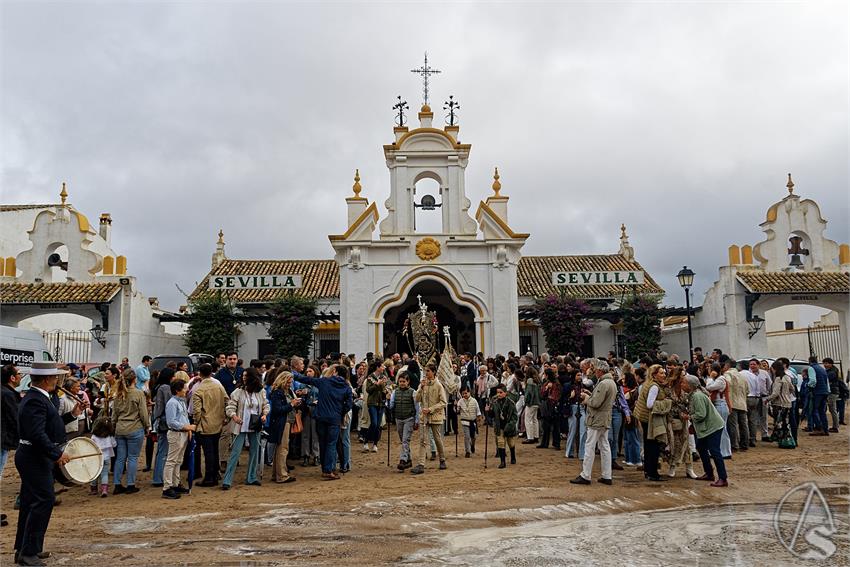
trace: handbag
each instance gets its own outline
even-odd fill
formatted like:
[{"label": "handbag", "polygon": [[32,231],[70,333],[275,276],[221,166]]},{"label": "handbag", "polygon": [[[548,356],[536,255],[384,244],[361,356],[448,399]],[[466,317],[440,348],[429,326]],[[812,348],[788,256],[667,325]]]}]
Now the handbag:
[{"label": "handbag", "polygon": [[302,433],[303,429],[303,424],[300,411],[295,413],[295,419],[294,423],[290,426],[290,434],[298,434]]},{"label": "handbag", "polygon": [[261,431],[262,427],[262,423],[261,418],[259,414],[251,414],[249,420],[248,428],[249,432],[257,432]]}]

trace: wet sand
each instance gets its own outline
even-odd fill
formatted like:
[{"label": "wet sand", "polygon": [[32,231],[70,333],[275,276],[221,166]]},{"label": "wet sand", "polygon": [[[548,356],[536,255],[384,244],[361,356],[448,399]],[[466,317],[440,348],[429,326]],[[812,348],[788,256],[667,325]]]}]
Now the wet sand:
[{"label": "wet sand", "polygon": [[[119,562],[123,565],[303,565],[308,558],[311,565],[373,565],[399,562],[468,564],[543,565],[551,562],[561,548],[583,563],[608,562],[609,553],[632,540],[640,542],[647,532],[636,526],[653,525],[676,535],[684,549],[694,549],[711,564],[750,564],[762,555],[781,565],[799,562],[767,537],[742,536],[728,562],[708,560],[714,549],[724,546],[732,527],[768,521],[779,500],[792,487],[811,480],[824,488],[834,512],[847,516],[850,472],[847,429],[825,439],[801,434],[802,447],[788,451],[767,443],[727,461],[731,486],[721,490],[681,476],[662,483],[647,483],[639,470],[614,471],[614,485],[575,486],[567,482],[579,473],[581,463],[551,449],[537,449],[532,445],[518,445],[518,464],[499,471],[492,438],[487,470],[483,461],[483,435],[479,440],[479,452],[470,459],[455,456],[453,435],[446,439],[448,470],[440,472],[430,460],[423,476],[397,473],[398,444],[391,447],[391,467],[387,466],[386,444],[376,453],[359,453],[360,445],[353,445],[353,471],[337,481],[321,481],[319,467],[294,467],[297,482],[283,485],[271,483],[267,466],[263,487],[244,486],[245,466],[238,468],[234,486],[228,493],[216,488],[193,487],[192,494],[175,501],[160,499],[160,489],[150,487],[150,473],[139,472],[140,493],[102,498],[88,496],[88,487],[73,487],[61,495],[62,503],[54,511],[45,547],[54,553],[48,564],[83,566]],[[2,481],[1,508],[9,515],[10,525],[0,530],[0,564],[10,565],[17,512],[11,508],[20,481],[11,462]],[[740,516],[707,540],[711,517]],[[664,563],[655,551],[628,547],[648,564]],[[846,536],[839,540],[838,565],[847,563],[848,543]],[[576,547],[567,548],[532,537],[547,533]],[[520,545],[530,546],[537,553],[510,555]],[[497,546],[497,542],[516,538],[513,546]],[[579,564],[562,557],[553,564]]]}]

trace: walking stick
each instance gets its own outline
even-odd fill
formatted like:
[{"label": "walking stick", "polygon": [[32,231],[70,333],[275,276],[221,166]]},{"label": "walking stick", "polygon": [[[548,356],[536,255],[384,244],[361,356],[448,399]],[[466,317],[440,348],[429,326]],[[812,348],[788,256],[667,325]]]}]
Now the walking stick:
[{"label": "walking stick", "polygon": [[391,432],[391,423],[388,418],[387,423],[387,466],[390,467],[390,447],[392,439]]},{"label": "walking stick", "polygon": [[[459,457],[458,450],[458,439],[459,433],[458,431],[459,427],[456,427],[455,429],[456,443],[456,458]],[[458,425],[460,425],[460,421],[458,419]]]},{"label": "walking stick", "polygon": [[488,439],[489,441],[489,424],[485,419],[485,437],[484,468],[487,469],[487,461],[489,450]]}]

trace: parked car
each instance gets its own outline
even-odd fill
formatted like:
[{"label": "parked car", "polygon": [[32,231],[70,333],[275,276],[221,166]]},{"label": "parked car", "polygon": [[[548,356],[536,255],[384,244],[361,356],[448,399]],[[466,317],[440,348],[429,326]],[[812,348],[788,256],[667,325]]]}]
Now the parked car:
[{"label": "parked car", "polygon": [[160,371],[167,365],[169,361],[173,361],[177,363],[186,362],[188,366],[189,374],[192,375],[197,372],[197,368],[204,363],[211,363],[216,359],[211,355],[200,353],[192,353],[187,355],[182,354],[178,355],[158,355],[153,358],[150,368],[151,372]]}]

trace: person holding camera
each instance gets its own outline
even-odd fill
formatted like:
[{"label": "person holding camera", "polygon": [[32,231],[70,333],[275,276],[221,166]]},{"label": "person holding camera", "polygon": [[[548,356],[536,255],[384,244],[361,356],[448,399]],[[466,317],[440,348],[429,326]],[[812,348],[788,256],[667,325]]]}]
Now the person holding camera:
[{"label": "person holding camera", "polygon": [[227,404],[225,412],[230,421],[227,427],[230,434],[234,436],[226,471],[222,482],[222,490],[229,490],[231,486],[238,461],[246,440],[250,443],[246,484],[257,486],[262,485],[257,477],[258,455],[260,444],[260,433],[270,411],[258,369],[249,366],[244,372],[242,385],[233,391]]}]

